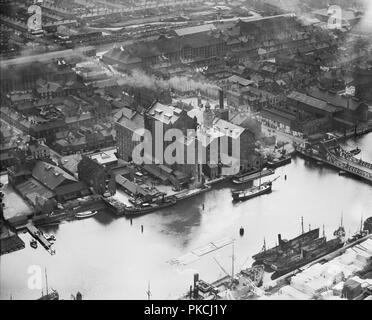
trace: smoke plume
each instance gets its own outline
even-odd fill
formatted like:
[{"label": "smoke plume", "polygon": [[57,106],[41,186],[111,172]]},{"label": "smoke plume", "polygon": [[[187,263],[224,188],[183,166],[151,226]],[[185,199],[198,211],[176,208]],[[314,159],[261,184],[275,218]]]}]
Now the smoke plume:
[{"label": "smoke plume", "polygon": [[122,85],[129,85],[135,87],[143,87],[154,90],[161,89],[166,89],[164,90],[172,89],[180,91],[195,91],[193,90],[211,91],[218,90],[217,86],[213,84],[208,82],[204,79],[201,81],[197,81],[188,77],[184,76],[173,76],[168,80],[161,79],[152,75],[147,74],[143,71],[135,69],[129,74],[122,74],[118,82]]}]

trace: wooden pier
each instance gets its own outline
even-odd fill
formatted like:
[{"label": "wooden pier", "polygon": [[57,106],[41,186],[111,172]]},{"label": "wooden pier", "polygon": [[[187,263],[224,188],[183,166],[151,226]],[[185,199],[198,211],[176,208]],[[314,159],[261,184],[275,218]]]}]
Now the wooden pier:
[{"label": "wooden pier", "polygon": [[34,238],[47,250],[52,253],[54,251],[50,248],[52,247],[52,243],[51,243],[47,240],[42,232],[33,225],[32,224],[28,224],[26,227],[27,230],[33,238]]}]

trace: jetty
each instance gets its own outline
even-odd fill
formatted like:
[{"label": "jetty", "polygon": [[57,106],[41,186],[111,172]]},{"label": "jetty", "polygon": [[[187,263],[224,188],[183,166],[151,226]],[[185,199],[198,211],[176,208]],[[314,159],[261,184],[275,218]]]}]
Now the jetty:
[{"label": "jetty", "polygon": [[51,253],[53,252],[52,247],[52,243],[47,240],[42,232],[33,225],[31,224],[27,224],[26,228],[27,230],[33,238],[35,238],[45,249]]}]

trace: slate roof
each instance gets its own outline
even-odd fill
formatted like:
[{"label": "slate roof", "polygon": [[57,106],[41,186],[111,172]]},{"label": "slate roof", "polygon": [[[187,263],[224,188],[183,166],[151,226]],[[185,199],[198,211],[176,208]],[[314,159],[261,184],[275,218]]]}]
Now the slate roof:
[{"label": "slate roof", "polygon": [[62,169],[54,165],[41,161],[37,161],[32,171],[32,176],[40,182],[51,190],[55,190],[59,186],[66,182],[78,182],[75,178]]}]

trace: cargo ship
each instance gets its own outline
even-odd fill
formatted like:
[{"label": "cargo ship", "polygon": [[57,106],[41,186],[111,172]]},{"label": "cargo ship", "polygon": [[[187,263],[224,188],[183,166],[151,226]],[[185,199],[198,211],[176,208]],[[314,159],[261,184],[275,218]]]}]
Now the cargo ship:
[{"label": "cargo ship", "polygon": [[344,243],[343,239],[338,237],[327,241],[325,237],[321,237],[309,243],[305,246],[300,248],[299,252],[295,252],[292,254],[278,258],[271,266],[274,271],[271,277],[272,281],[273,280],[279,277],[303,266],[342,247],[343,247]]},{"label": "cargo ship", "polygon": [[235,184],[241,184],[253,181],[253,180],[271,175],[275,173],[275,171],[271,169],[267,169],[263,170],[258,170],[254,172],[252,172],[248,174],[237,177],[236,177],[231,181]]},{"label": "cargo ship", "polygon": [[278,234],[278,245],[272,248],[266,249],[266,245],[265,240],[262,250],[251,258],[255,259],[255,263],[268,265],[269,266],[278,259],[278,257],[288,254],[292,251],[299,250],[299,248],[304,246],[316,239],[319,238],[319,228],[318,228],[305,232],[304,232],[298,236],[292,239],[288,240],[282,239],[281,234]]},{"label": "cargo ship", "polygon": [[[253,256],[255,263],[264,264],[266,268],[274,272],[271,278],[275,279],[282,275],[283,275],[307,264],[344,246],[345,242],[345,233],[341,222],[341,225],[334,233],[335,238],[327,241],[323,229],[323,236],[319,238],[319,228],[314,229],[302,234],[288,241],[282,239],[279,233],[278,238],[279,243],[276,247],[266,250],[266,244],[261,252]],[[303,220],[302,222],[302,231],[303,229]]]},{"label": "cargo ship", "polygon": [[129,216],[138,216],[153,212],[154,211],[172,206],[176,204],[176,200],[172,198],[163,199],[161,201],[155,202],[149,202],[143,203],[133,206],[125,206],[124,209],[124,215]]},{"label": "cargo ship", "polygon": [[253,168],[253,169],[243,172],[241,172],[233,176],[233,179],[238,178],[239,178],[249,175],[257,173],[261,171],[263,169],[261,168]]}]

